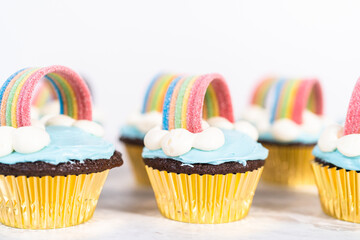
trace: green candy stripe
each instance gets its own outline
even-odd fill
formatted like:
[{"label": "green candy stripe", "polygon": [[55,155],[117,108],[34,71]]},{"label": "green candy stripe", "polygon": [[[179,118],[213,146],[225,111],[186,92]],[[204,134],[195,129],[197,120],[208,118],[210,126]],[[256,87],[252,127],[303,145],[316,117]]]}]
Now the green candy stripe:
[{"label": "green candy stripe", "polygon": [[[30,68],[19,77],[16,81],[11,88],[6,104],[6,125],[8,126],[12,126],[12,118],[11,109],[13,104],[13,100],[16,91],[19,85],[25,77],[27,77],[32,74],[35,70],[38,70],[35,68]],[[14,103],[14,104],[18,104],[16,103]]]},{"label": "green candy stripe", "polygon": [[182,113],[183,101],[185,92],[189,84],[193,77],[187,77],[186,79],[181,86],[181,87],[179,90],[178,95],[176,100],[175,115],[175,120],[174,125],[175,123],[175,128],[181,128],[181,126],[182,120],[181,122]]},{"label": "green candy stripe", "polygon": [[53,80],[60,85],[59,88],[60,90],[61,88],[64,92],[67,103],[66,105],[65,103],[63,104],[67,106],[67,111],[69,112],[66,114],[74,118],[74,112],[73,108],[74,104],[73,100],[71,97],[70,90],[65,83],[63,78],[56,74],[48,74],[48,78],[49,77]]}]

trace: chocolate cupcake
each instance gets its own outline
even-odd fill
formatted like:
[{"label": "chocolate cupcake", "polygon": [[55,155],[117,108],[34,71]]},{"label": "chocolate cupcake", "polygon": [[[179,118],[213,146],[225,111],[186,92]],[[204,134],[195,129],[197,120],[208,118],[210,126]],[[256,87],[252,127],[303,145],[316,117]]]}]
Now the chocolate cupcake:
[{"label": "chocolate cupcake", "polygon": [[124,145],[134,173],[137,184],[141,186],[150,186],[150,184],[141,155],[144,145],[144,138],[146,133],[155,126],[161,126],[162,110],[165,94],[169,85],[176,75],[166,74],[161,74],[154,78],[149,85],[145,95],[142,108],[141,113],[135,113],[129,117],[126,125],[121,128],[120,140]]},{"label": "chocolate cupcake", "polygon": [[262,179],[269,183],[291,186],[307,185],[314,184],[314,180],[310,162],[313,158],[312,151],[322,130],[329,122],[322,116],[323,112],[323,96],[320,82],[316,80],[293,80],[268,78],[264,80],[256,87],[251,100],[251,105],[244,115],[244,119],[251,122],[256,126],[260,133],[259,141],[265,148],[269,149],[269,156],[266,163]]},{"label": "chocolate cupcake", "polygon": [[358,80],[353,92],[348,109],[344,127],[338,124],[331,125],[324,130],[319,139],[318,143],[313,152],[315,159],[312,164],[320,198],[321,206],[325,213],[338,219],[356,223],[360,223],[360,206],[359,201],[360,187],[359,183],[360,177],[360,123],[360,80]]},{"label": "chocolate cupcake", "polygon": [[[104,131],[100,125],[92,121],[92,108],[90,94],[88,88],[80,76],[68,68],[61,66],[52,66],[43,68],[26,68],[15,73],[5,82],[0,90],[0,124],[0,222],[8,226],[19,228],[38,229],[45,229],[66,227],[83,223],[91,218],[96,207],[99,196],[110,168],[121,166],[123,162],[120,153],[116,151],[113,145],[102,139]],[[32,120],[30,116],[31,99],[36,86],[42,79],[49,81],[57,93],[60,105],[60,114],[48,119],[45,126],[40,121]]]},{"label": "chocolate cupcake", "polygon": [[[166,217],[177,221],[193,223],[224,223],[238,220],[246,216],[251,205],[255,190],[267,156],[268,151],[252,138],[257,136],[257,130],[249,123],[241,122],[234,124],[232,104],[228,87],[222,76],[218,74],[209,74],[201,76],[185,76],[175,78],[170,84],[164,100],[162,130],[158,127],[151,130],[147,133],[144,140],[145,146],[142,154],[160,212]],[[210,124],[229,127],[221,129]],[[209,121],[204,121],[203,117]]]}]

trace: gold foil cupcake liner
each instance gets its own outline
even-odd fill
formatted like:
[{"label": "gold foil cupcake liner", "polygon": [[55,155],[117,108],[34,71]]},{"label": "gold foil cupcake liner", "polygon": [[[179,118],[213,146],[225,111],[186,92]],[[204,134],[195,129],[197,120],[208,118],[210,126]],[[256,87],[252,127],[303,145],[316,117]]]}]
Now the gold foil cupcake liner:
[{"label": "gold foil cupcake liner", "polygon": [[143,186],[150,187],[150,181],[145,169],[145,165],[143,160],[142,155],[143,146],[131,144],[125,144],[126,151],[128,156],[130,160],[131,166],[133,170],[135,177],[136,182],[139,186]]},{"label": "gold foil cupcake liner", "polygon": [[0,175],[0,222],[5,225],[16,228],[31,229],[46,229],[67,227],[83,223],[89,220],[92,216],[96,207],[101,191],[108,174],[109,170],[98,173],[50,177],[50,176],[41,177],[11,176]]},{"label": "gold foil cupcake liner", "polygon": [[155,194],[156,201],[161,214],[170,219],[183,222],[209,224],[232,222],[243,218],[248,214],[259,179],[263,170],[263,167],[250,172],[224,175],[218,174],[214,175],[184,174],[180,174],[157,170],[147,166],[146,169]]},{"label": "gold foil cupcake liner", "polygon": [[324,166],[321,164],[313,162],[312,167],[314,171],[316,183],[318,190],[323,211],[328,215],[338,219],[356,223],[360,223],[360,174],[355,171],[347,171],[344,169],[336,169],[336,167],[329,168],[329,166]]},{"label": "gold foil cupcake liner", "polygon": [[313,173],[311,166],[311,162],[314,158],[312,154],[313,146],[285,146],[266,143],[262,145],[269,150],[269,155],[265,162],[264,171],[262,176],[262,180],[269,183],[281,185],[292,186],[311,185],[315,184]]}]

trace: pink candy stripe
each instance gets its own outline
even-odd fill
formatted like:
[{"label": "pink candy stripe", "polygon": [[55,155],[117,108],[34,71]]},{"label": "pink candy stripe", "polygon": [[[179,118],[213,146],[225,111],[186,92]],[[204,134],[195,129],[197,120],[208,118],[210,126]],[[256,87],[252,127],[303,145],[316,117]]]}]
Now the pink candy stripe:
[{"label": "pink candy stripe", "polygon": [[346,119],[344,127],[344,135],[355,134],[356,134],[360,133],[360,77],[356,83],[356,84],[352,93],[352,94],[348,108]]},{"label": "pink candy stripe", "polygon": [[230,122],[234,122],[234,117],[232,104],[231,100],[230,91],[224,79],[221,75],[217,74],[209,74],[201,76],[197,79],[193,86],[189,97],[187,109],[188,113],[187,118],[187,126],[189,131],[195,133],[201,132],[202,128],[201,124],[202,120],[203,108],[206,91],[209,85],[212,84],[216,93],[217,99],[219,106],[220,116],[227,118]]},{"label": "pink candy stripe", "polygon": [[311,79],[313,80],[306,80],[301,83],[297,92],[293,109],[292,117],[294,121],[298,124],[302,124],[303,120],[303,112],[307,107],[310,95],[312,91],[315,91],[316,101],[316,108],[315,113],[319,115],[323,115],[323,95],[321,86],[319,81],[315,79]]},{"label": "pink candy stripe", "polygon": [[61,76],[67,80],[72,87],[74,91],[77,100],[78,106],[78,119],[92,120],[92,113],[91,96],[88,87],[78,74],[66,67],[57,65],[53,65],[55,66],[45,67],[40,69],[31,75],[26,82],[21,90],[20,95],[18,102],[17,109],[17,121],[18,127],[25,126],[31,126],[30,108],[31,110],[31,99],[36,86],[43,77],[50,73],[55,73]]}]

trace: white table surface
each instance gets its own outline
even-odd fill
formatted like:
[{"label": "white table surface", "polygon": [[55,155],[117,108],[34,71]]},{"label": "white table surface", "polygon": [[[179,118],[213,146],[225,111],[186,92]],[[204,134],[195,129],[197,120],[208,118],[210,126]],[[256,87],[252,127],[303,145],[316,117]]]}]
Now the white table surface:
[{"label": "white table surface", "polygon": [[11,228],[0,225],[0,239],[8,239],[44,240],[57,239],[61,240],[74,239],[181,239],[286,239],[352,239],[360,236],[360,225],[337,220],[329,217],[322,212],[315,187],[311,188],[293,190],[260,184],[256,192],[251,210],[246,218],[237,222],[217,225],[203,225],[182,223],[166,219],[159,212],[151,189],[142,189],[135,186],[129,166],[125,163],[121,168],[112,169],[106,182],[93,218],[87,223],[73,227],[53,230],[24,230]]}]

